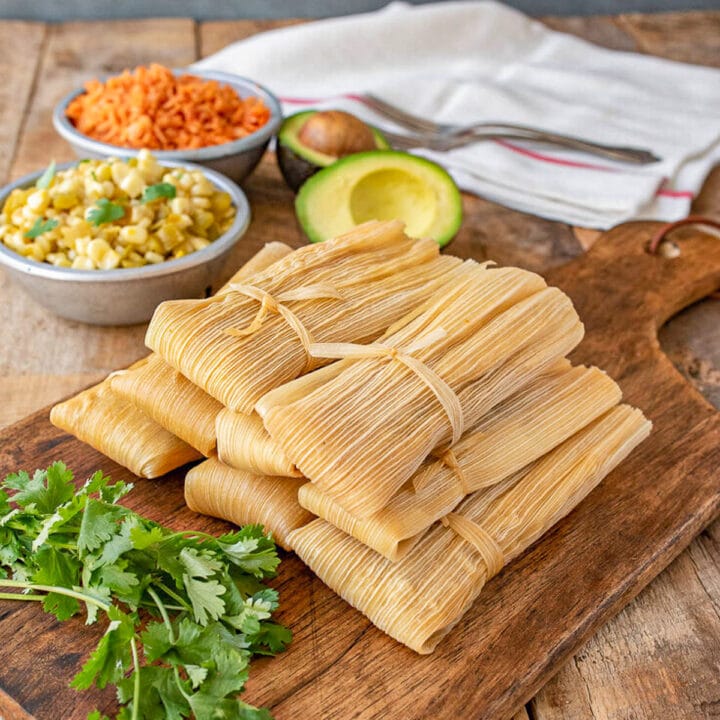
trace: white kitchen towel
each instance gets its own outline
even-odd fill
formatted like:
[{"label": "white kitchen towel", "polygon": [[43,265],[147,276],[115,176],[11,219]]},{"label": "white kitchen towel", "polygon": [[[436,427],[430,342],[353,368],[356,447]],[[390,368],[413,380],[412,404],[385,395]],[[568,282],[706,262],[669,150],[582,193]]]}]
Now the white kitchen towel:
[{"label": "white kitchen towel", "polygon": [[416,6],[396,2],[377,12],[320,21],[259,34],[229,46],[195,65],[251,77],[279,95],[286,114],[308,108],[342,108],[386,129],[399,129],[369,110],[358,96],[369,91],[415,114],[441,122],[465,124],[480,121],[517,123],[573,135],[607,144],[642,147],[652,150],[662,161],[644,166],[615,162],[580,153],[518,141],[482,141],[447,153],[415,150],[445,166],[463,189],[528,213],[588,227],[606,228],[630,219],[674,220],[684,217],[709,170],[720,160],[720,71],[636,54],[607,50],[562,33],[556,32],[512,9],[492,1],[435,3]]}]

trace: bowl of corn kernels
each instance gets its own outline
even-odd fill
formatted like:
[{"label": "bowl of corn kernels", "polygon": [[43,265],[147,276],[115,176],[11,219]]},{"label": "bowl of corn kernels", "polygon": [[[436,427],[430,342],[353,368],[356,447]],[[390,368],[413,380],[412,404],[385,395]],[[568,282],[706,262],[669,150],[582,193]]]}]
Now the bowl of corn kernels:
[{"label": "bowl of corn kernels", "polygon": [[217,288],[229,256],[250,223],[249,203],[241,189],[225,176],[201,166],[169,161],[159,162],[149,151],[141,151],[136,158],[95,159],[55,165],[20,179],[0,191],[0,264],[12,279],[44,307],[64,318],[99,325],[128,325],[147,321],[162,300],[207,296]]}]

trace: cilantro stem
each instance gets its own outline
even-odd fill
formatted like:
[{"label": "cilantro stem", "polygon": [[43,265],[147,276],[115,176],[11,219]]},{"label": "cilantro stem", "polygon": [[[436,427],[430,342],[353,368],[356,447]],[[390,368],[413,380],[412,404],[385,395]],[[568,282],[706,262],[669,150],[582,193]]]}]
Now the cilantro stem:
[{"label": "cilantro stem", "polygon": [[[171,643],[174,645],[176,641],[173,627],[165,607],[160,598],[154,590],[150,586],[147,590],[148,594],[153,598],[161,614],[164,623],[168,630],[168,635]],[[177,666],[173,666],[173,670],[175,681],[179,691],[190,704],[191,697],[184,690]]]},{"label": "cilantro stem", "polygon": [[10,593],[4,593],[0,592],[0,599],[7,600],[35,601],[42,601],[45,599],[45,595],[30,594]]},{"label": "cilantro stem", "polygon": [[107,612],[111,606],[92,596],[59,586],[50,586],[21,581],[6,579],[0,579],[0,587],[8,587],[35,590],[62,595],[74,598],[86,603],[92,604]]},{"label": "cilantro stem", "polygon": [[209,539],[215,541],[219,538],[211,534],[200,531],[180,531],[167,535],[163,536],[163,542],[178,537],[200,537]]},{"label": "cilantro stem", "polygon": [[168,629],[170,641],[174,644],[176,641],[173,628],[164,605],[155,591],[150,586],[147,589],[148,594],[152,597],[162,617],[164,623]]},{"label": "cilantro stem", "polygon": [[169,596],[178,602],[186,611],[190,612],[192,609],[190,605],[184,601],[182,597],[169,588],[164,584],[158,581],[156,584],[161,589]]},{"label": "cilantro stem", "polygon": [[140,695],[141,689],[140,665],[136,640],[134,635],[130,641],[131,650],[135,672],[134,674],[133,697],[133,704],[131,720],[139,720]]}]

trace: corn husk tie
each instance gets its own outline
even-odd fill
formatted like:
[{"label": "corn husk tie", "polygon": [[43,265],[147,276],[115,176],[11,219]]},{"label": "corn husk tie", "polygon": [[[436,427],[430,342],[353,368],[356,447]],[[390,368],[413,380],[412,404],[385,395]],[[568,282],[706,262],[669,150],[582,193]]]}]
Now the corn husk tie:
[{"label": "corn husk tie", "polygon": [[505,564],[505,558],[502,549],[496,540],[477,523],[462,514],[451,512],[441,518],[441,524],[455,532],[461,538],[473,546],[481,556],[487,568],[486,581],[500,572]]},{"label": "corn husk tie", "polygon": [[311,334],[299,319],[284,303],[292,301],[319,299],[344,299],[340,293],[331,285],[323,283],[295,288],[274,296],[262,289],[252,285],[241,283],[234,283],[228,286],[228,292],[236,292],[261,303],[256,316],[246,328],[226,328],[225,334],[236,337],[243,337],[254,334],[262,328],[265,320],[269,314],[279,314],[297,335],[301,342],[308,356],[307,371],[311,362],[310,348],[313,343]]},{"label": "corn husk tie", "polygon": [[[458,484],[460,490],[464,496],[470,494],[471,490],[465,473],[460,465],[456,456],[452,449],[449,448],[445,451],[433,454],[438,460],[453,472]],[[419,486],[423,483],[413,481],[413,486],[416,491],[420,490]]]},{"label": "corn husk tie", "polygon": [[430,389],[442,406],[447,415],[452,431],[451,446],[460,440],[464,430],[464,417],[462,407],[458,396],[446,382],[428,366],[411,354],[443,339],[446,335],[444,330],[438,328],[402,349],[381,343],[375,343],[371,345],[363,345],[351,343],[316,343],[309,346],[309,355],[314,358],[335,359],[387,359],[400,362],[413,372]]}]

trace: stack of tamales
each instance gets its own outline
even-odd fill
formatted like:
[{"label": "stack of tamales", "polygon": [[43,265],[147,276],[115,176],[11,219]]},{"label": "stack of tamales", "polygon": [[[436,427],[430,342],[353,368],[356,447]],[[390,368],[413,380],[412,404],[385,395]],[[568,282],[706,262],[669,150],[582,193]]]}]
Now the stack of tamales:
[{"label": "stack of tamales", "polygon": [[[650,432],[643,413],[622,404],[618,385],[598,368],[571,365],[565,356],[582,340],[583,327],[568,297],[533,273],[441,256],[434,242],[408,239],[398,222],[371,222],[339,238],[291,252],[286,248],[252,259],[215,298],[164,302],[159,306],[148,329],[147,344],[155,353],[53,410],[52,420],[143,476],[154,476],[203,455],[208,458],[187,473],[184,496],[191,509],[238,523],[263,523],[282,546],[294,549],[316,574],[384,631],[420,653],[430,652],[466,611],[487,580],[571,510]],[[113,424],[119,413],[134,419]]]}]

